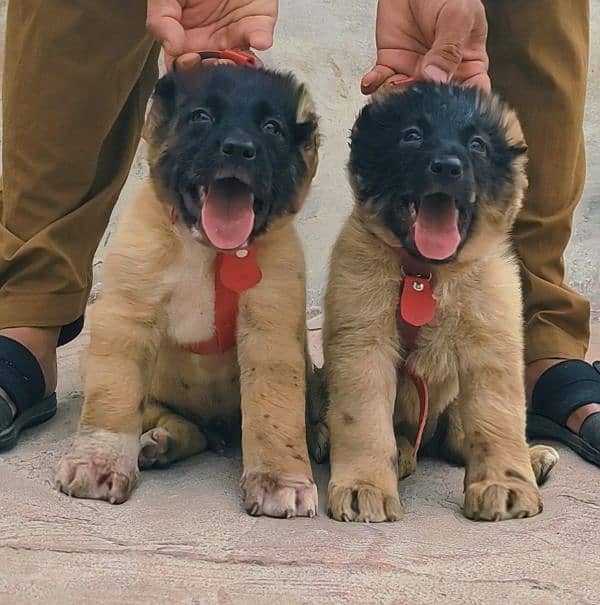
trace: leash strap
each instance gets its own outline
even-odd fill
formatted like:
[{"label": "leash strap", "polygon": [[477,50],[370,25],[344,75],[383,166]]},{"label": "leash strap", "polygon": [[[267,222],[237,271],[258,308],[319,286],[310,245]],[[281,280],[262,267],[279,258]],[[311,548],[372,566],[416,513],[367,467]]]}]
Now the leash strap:
[{"label": "leash strap", "polygon": [[414,444],[415,454],[419,451],[428,415],[429,407],[429,400],[427,383],[425,381],[422,377],[414,374],[405,366],[405,372],[412,381],[418,393],[420,405],[418,426]]},{"label": "leash strap", "polygon": [[[431,284],[432,275],[427,265],[417,262],[402,249],[397,249],[405,274],[400,289],[400,294],[398,304],[398,328],[407,353],[414,348],[419,329],[433,320],[436,310],[436,301],[433,295]],[[404,364],[403,369],[405,373],[412,381],[417,391],[419,400],[419,417],[414,446],[416,456],[420,447],[429,411],[429,402],[428,387],[424,378],[415,374]]]},{"label": "leash strap", "polygon": [[185,351],[201,355],[212,355],[224,353],[236,344],[236,333],[240,294],[256,285],[261,281],[262,275],[257,262],[255,247],[251,247],[247,249],[241,249],[232,254],[220,252],[216,255],[215,265],[215,278],[214,282],[215,292],[214,310],[215,324],[213,337],[209,341],[191,343],[181,346]]}]

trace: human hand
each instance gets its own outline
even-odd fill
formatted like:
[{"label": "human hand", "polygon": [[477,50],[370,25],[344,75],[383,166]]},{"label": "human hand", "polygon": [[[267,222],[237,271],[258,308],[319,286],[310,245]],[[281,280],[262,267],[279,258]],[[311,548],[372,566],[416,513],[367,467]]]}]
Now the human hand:
[{"label": "human hand", "polygon": [[147,27],[162,45],[165,53],[165,61],[168,67],[177,56],[184,62],[193,60],[190,55],[202,50],[249,49],[265,50],[271,47],[273,40],[273,34],[278,11],[278,0],[147,0]]},{"label": "human hand", "polygon": [[488,74],[488,58],[486,50],[487,24],[484,7],[481,0],[378,0],[376,32],[377,57],[376,64],[362,79],[361,87],[364,94],[371,94],[382,85],[399,85],[411,79],[445,82],[453,81],[469,86],[478,86],[488,92],[491,86]]}]

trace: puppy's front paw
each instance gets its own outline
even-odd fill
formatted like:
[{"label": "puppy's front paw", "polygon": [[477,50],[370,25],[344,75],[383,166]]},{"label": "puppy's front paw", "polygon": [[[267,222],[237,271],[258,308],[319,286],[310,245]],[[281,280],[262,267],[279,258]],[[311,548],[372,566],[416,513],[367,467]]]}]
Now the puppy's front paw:
[{"label": "puppy's front paw", "polygon": [[535,516],[543,510],[543,504],[537,487],[524,480],[516,478],[507,478],[505,479],[479,481],[471,484],[466,489],[464,507],[464,513],[466,517],[474,520],[495,521]]},{"label": "puppy's front paw", "polygon": [[358,481],[351,485],[330,484],[329,489],[328,514],[333,518],[340,521],[373,522],[396,521],[402,517],[403,511],[397,490],[389,491],[374,485]]},{"label": "puppy's front paw", "polygon": [[313,480],[308,477],[297,476],[273,471],[268,472],[252,471],[244,471],[240,484],[244,499],[244,508],[250,515],[257,516],[264,515],[274,517],[282,517],[289,518],[297,516],[313,517],[317,514],[318,506],[317,489]]},{"label": "puppy's front paw", "polygon": [[111,433],[107,431],[87,431],[79,434],[70,452],[60,460],[55,473],[55,484],[58,489],[68,495],[73,497],[105,500],[113,504],[118,504],[127,500],[136,483],[139,474],[137,466],[138,440],[136,436]]}]

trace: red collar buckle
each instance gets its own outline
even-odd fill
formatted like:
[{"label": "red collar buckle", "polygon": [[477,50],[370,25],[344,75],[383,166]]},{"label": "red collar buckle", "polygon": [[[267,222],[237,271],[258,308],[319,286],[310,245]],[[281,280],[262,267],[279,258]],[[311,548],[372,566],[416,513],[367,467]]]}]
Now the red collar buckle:
[{"label": "red collar buckle", "polygon": [[230,61],[236,65],[254,68],[258,68],[262,66],[262,62],[255,55],[248,51],[230,49],[217,51],[208,50],[197,52],[202,61],[213,59]]}]

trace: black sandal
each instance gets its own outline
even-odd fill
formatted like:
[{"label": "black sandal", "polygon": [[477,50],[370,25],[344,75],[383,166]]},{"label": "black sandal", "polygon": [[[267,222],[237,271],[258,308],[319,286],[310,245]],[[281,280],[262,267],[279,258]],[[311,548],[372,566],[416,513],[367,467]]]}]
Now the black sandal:
[{"label": "black sandal", "polygon": [[546,370],[537,381],[532,394],[532,406],[527,418],[527,433],[531,439],[550,439],[557,440],[567,445],[584,459],[600,467],[600,412],[590,414],[583,423],[578,434],[572,431],[565,425],[569,416],[580,407],[592,403],[600,403],[600,362],[596,361],[592,364],[579,360],[566,360]]},{"label": "black sandal", "polygon": [[[22,430],[42,423],[53,417],[57,410],[56,393],[44,397],[46,385],[42,370],[35,356],[24,346],[11,338],[0,336],[0,451],[12,448],[17,442]],[[80,333],[83,326],[83,317],[61,329],[58,346],[62,346],[72,340]]]}]

